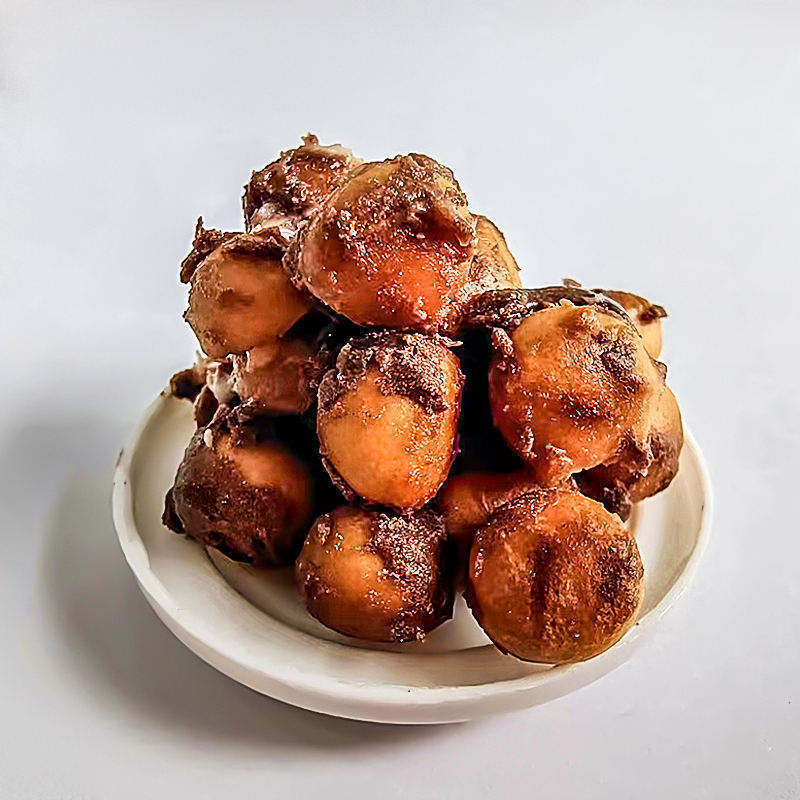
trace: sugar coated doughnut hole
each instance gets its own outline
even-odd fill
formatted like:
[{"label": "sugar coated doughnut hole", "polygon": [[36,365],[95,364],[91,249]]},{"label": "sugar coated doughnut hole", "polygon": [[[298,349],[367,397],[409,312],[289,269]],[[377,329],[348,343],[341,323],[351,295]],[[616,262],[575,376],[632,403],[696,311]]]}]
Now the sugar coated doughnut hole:
[{"label": "sugar coated doughnut hole", "polygon": [[164,522],[172,530],[186,535],[218,550],[233,559],[257,565],[273,566],[291,563],[298,550],[313,514],[313,481],[308,468],[284,443],[272,438],[261,440],[251,430],[230,424],[223,415],[217,415],[211,425],[197,430],[186,451],[166,500]]},{"label": "sugar coated doughnut hole", "polygon": [[323,377],[318,394],[317,428],[323,461],[334,481],[348,499],[360,498],[368,504],[381,505],[403,512],[419,508],[433,497],[448,475],[454,456],[463,379],[456,356],[440,339],[413,333],[378,332],[350,341],[339,353],[336,366]]},{"label": "sugar coated doughnut hole", "polygon": [[451,171],[425,155],[413,154],[379,162],[366,163],[355,170],[347,182],[330,196],[308,222],[290,248],[285,262],[296,282],[340,314],[361,325],[428,331],[437,331],[450,325],[468,289],[471,262],[475,247],[475,221],[468,209],[466,199]]},{"label": "sugar coated doughnut hole", "polygon": [[[521,307],[494,332],[494,353],[489,374],[489,391],[494,422],[510,445],[524,459],[542,485],[556,485],[571,474],[611,461],[625,441],[643,445],[652,427],[653,414],[664,385],[664,369],[648,355],[641,337],[626,315],[599,301],[577,305],[568,298],[577,291],[560,288],[544,303],[535,290],[530,292],[531,308]],[[560,292],[566,296],[554,303]]]},{"label": "sugar coated doughnut hole", "polygon": [[188,307],[184,316],[194,331],[204,352],[212,357],[223,357],[231,353],[241,353],[251,348],[271,341],[285,332],[311,309],[312,300],[293,286],[281,265],[283,251],[272,239],[248,234],[231,234],[203,228],[201,219],[198,224],[192,251],[182,264],[181,279],[190,285]]},{"label": "sugar coated doughnut hole", "polygon": [[616,515],[610,514],[602,505],[569,488],[560,487],[529,492],[496,513],[476,532],[470,555],[466,598],[479,624],[500,650],[527,661],[554,663],[581,661],[596,655],[613,645],[633,625],[642,599],[644,583],[643,566],[634,537]]},{"label": "sugar coated doughnut hole", "polygon": [[437,515],[429,511],[402,516],[344,505],[316,520],[309,533],[295,567],[296,582],[309,612],[326,626],[347,635],[378,642],[405,642],[419,639],[452,615],[453,596],[448,569],[444,526]]}]

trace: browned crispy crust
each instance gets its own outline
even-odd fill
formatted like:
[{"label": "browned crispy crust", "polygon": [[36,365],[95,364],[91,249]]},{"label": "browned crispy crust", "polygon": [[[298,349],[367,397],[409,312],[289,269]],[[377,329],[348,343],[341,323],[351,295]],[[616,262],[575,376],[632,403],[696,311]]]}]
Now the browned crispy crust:
[{"label": "browned crispy crust", "polygon": [[600,465],[575,475],[576,486],[582,493],[602,503],[609,512],[615,513],[625,522],[630,516],[634,503],[661,492],[669,486],[678,471],[680,454],[683,442],[683,434],[680,430],[670,432],[656,431],[651,434],[643,446],[630,441],[625,443],[620,453],[612,463]]},{"label": "browned crispy crust", "polygon": [[[312,527],[295,568],[296,581],[310,613],[324,624],[346,635],[388,642],[408,642],[423,638],[425,634],[452,616],[453,594],[445,531],[441,518],[432,511],[422,511],[404,517],[375,510],[360,510],[350,507],[342,507],[319,518]],[[350,555],[348,541],[332,547],[327,547],[337,535],[341,517],[356,518],[369,529],[363,551],[378,557],[381,566],[378,572],[363,575],[364,585],[349,585],[345,576],[352,577],[343,567]],[[395,598],[383,597],[382,592],[400,596],[401,604],[397,609]],[[366,603],[360,594],[366,590],[371,594]],[[358,609],[358,614],[343,613],[347,608]]]},{"label": "browned crispy crust", "polygon": [[482,215],[474,214],[476,229],[476,247],[470,267],[468,296],[475,296],[494,289],[509,288],[521,288],[520,269],[506,242],[504,235],[491,220]]},{"label": "browned crispy crust", "polygon": [[631,317],[640,321],[645,324],[668,316],[667,312],[663,306],[655,304],[638,295],[628,292],[598,288],[593,290],[606,296],[613,300],[626,309]]},{"label": "browned crispy crust", "polygon": [[170,392],[176,398],[188,400],[194,402],[201,390],[205,385],[205,370],[203,364],[197,364],[192,367],[179,371],[170,378]]},{"label": "browned crispy crust", "polygon": [[202,217],[198,217],[196,225],[192,249],[182,262],[180,270],[180,279],[182,283],[190,282],[194,274],[209,254],[220,248],[225,252],[234,252],[252,255],[261,255],[281,258],[285,249],[279,239],[269,234],[258,235],[238,232],[225,232],[215,229],[204,228]]},{"label": "browned crispy crust", "polygon": [[317,136],[308,133],[303,139],[302,145],[282,152],[278,158],[262,169],[254,172],[245,187],[242,202],[247,231],[267,225],[272,217],[288,217],[288,224],[296,228],[313,213],[317,210],[327,197],[347,180],[350,173],[360,162],[348,149],[338,145],[320,145]]},{"label": "browned crispy crust", "polygon": [[[317,405],[317,427],[320,443],[320,459],[334,485],[348,501],[371,505],[386,505],[401,513],[407,513],[422,506],[433,498],[449,472],[458,450],[457,423],[464,380],[455,360],[447,364],[449,340],[415,333],[383,331],[370,333],[345,345],[340,352],[335,367],[327,372],[319,386]],[[415,403],[431,423],[423,436],[447,436],[452,428],[452,439],[445,460],[439,463],[436,471],[437,479],[411,501],[401,501],[397,498],[380,500],[363,489],[360,495],[335,465],[336,453],[331,452],[324,428],[339,412],[340,402],[345,394],[357,390],[368,374],[374,377],[379,391],[387,396],[405,397]],[[435,446],[428,440],[429,447],[425,452],[432,452]],[[377,457],[382,443],[375,442]],[[417,463],[409,455],[409,466]],[[458,382],[456,386],[449,384],[450,379]],[[426,464],[426,470],[435,468]]]},{"label": "browned crispy crust", "polygon": [[633,535],[600,505],[565,487],[528,493],[499,511],[476,534],[472,548],[466,600],[482,628],[500,650],[527,661],[558,663],[583,660],[605,650],[621,637],[634,621],[643,593],[644,568]]},{"label": "browned crispy crust", "polygon": [[484,327],[501,328],[511,332],[525,319],[534,313],[567,302],[577,306],[595,306],[602,310],[621,318],[632,325],[630,318],[619,304],[597,291],[573,286],[553,286],[533,289],[510,288],[487,291],[474,297],[466,304],[462,318],[462,324],[467,327]]},{"label": "browned crispy crust", "polygon": [[[449,387],[444,384],[447,375],[442,368],[443,355],[442,346],[449,347],[455,343],[442,337],[390,331],[376,331],[350,341],[338,353],[335,370],[328,371],[320,385],[318,395],[319,409],[324,412],[330,409],[344,393],[353,389],[366,375],[368,370],[376,370],[379,388],[386,394],[407,397],[430,414],[441,413],[446,410]],[[463,375],[460,383],[463,389]]]},{"label": "browned crispy crust", "polygon": [[273,566],[290,563],[299,548],[304,527],[303,511],[287,500],[280,490],[272,486],[254,486],[246,480],[233,463],[215,450],[214,438],[224,433],[231,435],[234,446],[253,442],[255,434],[250,428],[234,426],[235,417],[232,412],[217,414],[209,426],[197,430],[189,444],[177,472],[174,484],[167,494],[162,520],[165,526],[177,533],[184,534],[220,551],[231,559],[256,565]]}]

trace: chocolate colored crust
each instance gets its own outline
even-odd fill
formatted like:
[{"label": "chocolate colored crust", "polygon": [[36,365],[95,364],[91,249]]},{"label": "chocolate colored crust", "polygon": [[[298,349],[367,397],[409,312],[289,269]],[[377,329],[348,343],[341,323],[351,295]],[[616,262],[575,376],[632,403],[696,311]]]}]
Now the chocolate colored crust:
[{"label": "chocolate colored crust", "polygon": [[447,410],[448,387],[443,384],[447,373],[442,369],[443,348],[453,344],[450,340],[421,334],[386,331],[380,331],[352,340],[340,350],[335,369],[328,372],[321,382],[318,395],[319,407],[323,412],[329,410],[342,395],[357,386],[370,370],[374,369],[380,390],[386,394],[405,397],[413,401],[428,413],[441,413]]},{"label": "chocolate colored crust", "polygon": [[258,214],[268,220],[270,215],[296,217],[298,222],[313,213],[333,191],[346,181],[350,173],[360,162],[348,149],[338,145],[322,146],[315,135],[307,133],[301,146],[282,152],[279,158],[262,169],[253,172],[250,180],[244,188],[242,203],[247,230],[251,229]]},{"label": "chocolate colored crust", "polygon": [[[643,447],[632,442],[625,445],[614,463],[606,464],[581,472],[574,476],[577,487],[581,493],[603,504],[608,511],[616,514],[625,522],[630,516],[634,503],[660,492],[667,488],[677,473],[683,441],[682,431],[675,433],[653,432]],[[646,480],[646,491],[641,490]]]},{"label": "chocolate colored crust", "polygon": [[259,487],[248,483],[230,461],[214,452],[205,442],[210,428],[196,430],[176,474],[174,485],[167,494],[162,522],[176,533],[184,534],[220,551],[231,559],[257,565],[272,566],[290,563],[303,540],[291,528],[297,524],[296,515],[300,512],[290,504],[279,490],[271,486]]},{"label": "chocolate colored crust", "polygon": [[[427,229],[432,220],[439,230],[451,230],[454,245],[470,249],[470,257],[475,240],[475,222],[468,213],[458,213],[458,209],[466,210],[467,200],[451,170],[428,156],[416,152],[389,160],[399,164],[387,180],[375,185],[372,190],[361,194],[347,213],[336,214],[331,221],[341,241],[349,248],[357,248],[360,242],[385,229],[395,230],[401,223],[422,237],[430,233]],[[361,172],[373,167],[374,163],[367,163],[357,168],[351,177],[357,177]]]},{"label": "chocolate colored crust", "polygon": [[486,292],[470,300],[466,305],[461,323],[467,327],[493,327],[512,331],[533,313],[556,306],[565,301],[577,306],[595,306],[626,321],[632,325],[630,318],[619,304],[597,291],[571,286],[554,286],[534,289],[502,289]]},{"label": "chocolate colored crust", "polygon": [[641,296],[628,292],[596,288],[593,291],[603,294],[625,308],[635,309],[635,316],[643,323],[647,323],[669,316],[663,306],[653,304]]},{"label": "chocolate colored crust", "polygon": [[193,411],[194,417],[198,428],[206,426],[210,424],[219,406],[218,400],[209,386],[204,385],[195,399]]},{"label": "chocolate colored crust", "polygon": [[195,366],[182,370],[174,374],[170,379],[170,391],[173,396],[180,399],[184,399],[193,402],[205,385],[205,371],[203,365],[195,365]]},{"label": "chocolate colored crust", "polygon": [[207,229],[203,227],[202,217],[199,217],[196,226],[192,249],[182,262],[180,270],[180,279],[182,283],[189,283],[197,270],[209,254],[220,248],[225,252],[236,252],[251,255],[260,255],[281,258],[285,249],[279,239],[268,234],[257,235],[253,234],[232,232],[225,232],[215,229]]}]

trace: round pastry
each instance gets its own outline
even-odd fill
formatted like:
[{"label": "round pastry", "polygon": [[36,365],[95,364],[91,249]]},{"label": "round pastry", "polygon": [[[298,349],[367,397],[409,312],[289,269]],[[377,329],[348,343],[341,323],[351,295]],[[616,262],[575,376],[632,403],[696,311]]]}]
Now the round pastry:
[{"label": "round pastry", "polygon": [[520,270],[507,245],[504,235],[486,216],[474,215],[476,227],[476,246],[470,270],[470,296],[494,289],[521,287]]},{"label": "round pastry", "polygon": [[350,342],[340,351],[335,368],[325,375],[318,391],[317,429],[323,461],[334,482],[349,500],[361,498],[369,504],[387,506],[402,513],[421,507],[434,496],[446,478],[453,460],[463,379],[457,358],[439,339],[414,333],[376,332]]},{"label": "round pastry", "polygon": [[313,485],[309,470],[283,443],[273,439],[260,440],[251,429],[231,425],[224,415],[217,415],[212,425],[196,430],[178,469],[173,487],[167,494],[163,521],[167,527],[217,549],[232,559],[258,565],[272,566],[291,563],[313,514]]},{"label": "round pastry", "polygon": [[333,193],[303,229],[290,248],[285,261],[296,282],[340,314],[361,325],[433,332],[450,325],[468,289],[470,267],[475,247],[475,222],[467,207],[467,202],[451,171],[427,156],[413,154],[359,166],[342,187]]},{"label": "round pastry", "polygon": [[539,488],[532,475],[526,469],[513,472],[502,473],[488,472],[466,472],[451,476],[443,486],[436,499],[436,505],[443,517],[448,536],[462,549],[471,542],[474,531],[483,524],[499,509],[522,495]]},{"label": "round pastry", "polygon": [[408,516],[400,516],[348,506],[342,506],[316,520],[310,531],[295,566],[296,581],[309,612],[326,626],[347,635],[378,642],[406,642],[421,638],[452,615],[453,596],[445,551],[446,534],[440,518],[428,510]]},{"label": "round pastry", "polygon": [[648,353],[655,359],[659,357],[662,346],[662,338],[661,319],[667,316],[667,312],[662,306],[653,304],[643,297],[627,292],[615,290],[597,289],[596,291],[600,292],[621,305],[632,320],[642,336]]},{"label": "round pastry", "polygon": [[[664,369],[648,355],[641,337],[625,314],[611,300],[583,298],[581,290],[555,286],[556,290],[517,291],[517,302],[527,294],[531,307],[520,304],[493,333],[494,352],[489,375],[489,391],[494,422],[513,449],[527,462],[541,485],[556,485],[575,472],[611,461],[626,441],[643,447],[652,426],[654,409],[664,386]],[[575,305],[570,298],[587,300],[586,305]]]},{"label": "round pastry", "polygon": [[471,551],[466,598],[479,624],[500,650],[527,661],[558,663],[585,660],[602,652],[619,640],[634,622],[643,596],[644,572],[634,535],[600,504],[568,488],[554,488],[527,493],[495,514],[475,535]]},{"label": "round pastry", "polygon": [[224,233],[203,227],[199,219],[192,251],[181,264],[181,281],[190,284],[188,307],[184,316],[194,331],[204,352],[213,357],[223,357],[232,353],[241,353],[253,347],[266,343],[283,334],[312,308],[312,299],[293,287],[281,265],[283,250],[272,238],[246,234]]},{"label": "round pastry", "polygon": [[340,144],[321,146],[316,136],[309,134],[304,137],[301,146],[282,152],[279,158],[262,169],[254,172],[245,188],[243,203],[246,231],[254,233],[269,231],[287,242],[294,238],[299,227],[324,201],[336,189],[343,185],[353,168],[362,162]]},{"label": "round pastry", "polygon": [[664,386],[663,392],[651,421],[651,429],[643,445],[631,441],[623,443],[619,452],[610,463],[603,464],[575,475],[577,485],[581,492],[604,504],[608,510],[619,515],[623,521],[629,518],[633,504],[660,492],[668,487],[678,471],[680,454],[683,443],[683,432],[680,412],[676,399],[668,387]]},{"label": "round pastry", "polygon": [[303,414],[314,404],[320,380],[332,361],[332,355],[327,349],[321,348],[313,341],[305,338],[282,338],[260,345],[232,358],[234,390],[244,403],[248,403],[262,413],[281,414]]}]

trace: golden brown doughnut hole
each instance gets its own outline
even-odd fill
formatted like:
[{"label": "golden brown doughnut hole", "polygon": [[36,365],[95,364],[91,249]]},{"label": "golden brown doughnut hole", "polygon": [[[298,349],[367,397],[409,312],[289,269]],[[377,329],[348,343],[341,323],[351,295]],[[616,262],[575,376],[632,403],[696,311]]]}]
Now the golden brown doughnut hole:
[{"label": "golden brown doughnut hole", "polygon": [[453,600],[445,554],[445,532],[439,517],[428,510],[404,517],[347,506],[343,506],[319,518],[311,528],[295,567],[296,581],[309,612],[326,626],[347,635],[378,642],[404,642],[419,639],[451,616]]},{"label": "golden brown doughnut hole", "polygon": [[527,661],[558,663],[585,660],[605,650],[621,638],[634,622],[643,596],[644,572],[635,539],[616,516],[609,513],[598,503],[570,489],[560,488],[528,493],[500,511],[476,532],[470,557],[467,599],[479,624],[500,650]]},{"label": "golden brown doughnut hole", "polygon": [[490,369],[489,387],[494,422],[512,447],[526,460],[542,485],[557,485],[572,473],[610,461],[625,441],[643,443],[651,427],[651,416],[665,381],[658,365],[650,358],[638,333],[628,320],[593,305],[575,306],[566,302],[530,314],[508,333],[498,330],[495,334],[495,352]]},{"label": "golden brown doughnut hole", "polygon": [[173,487],[167,495],[163,522],[172,529],[219,550],[230,558],[258,565],[278,565],[290,563],[298,548],[313,512],[313,487],[308,469],[285,445],[276,441],[257,442],[241,437],[239,431],[230,431],[223,425],[213,425],[196,431],[178,469]]},{"label": "golden brown doughnut hole", "polygon": [[386,506],[404,512],[419,508],[434,496],[446,478],[453,460],[463,379],[456,356],[435,338],[420,335],[384,332],[367,335],[346,345],[338,356],[336,368],[326,374],[319,388],[317,427],[323,461],[335,483],[350,500],[359,497],[370,504]]},{"label": "golden brown doughnut hole", "polygon": [[424,155],[412,154],[385,161],[361,165],[341,188],[332,194],[299,235],[287,255],[286,263],[298,283],[339,313],[360,325],[434,331],[449,324],[466,290],[475,243],[475,223],[468,210],[466,200],[450,170]]},{"label": "golden brown doughnut hole", "polygon": [[[294,287],[281,266],[281,253],[274,243],[249,234],[222,234],[217,233],[219,244],[207,253],[201,254],[196,250],[183,262],[191,264],[181,272],[190,283],[189,302],[184,317],[193,329],[204,352],[213,357],[222,357],[232,353],[241,353],[253,347],[268,343],[285,332],[311,308],[311,300]],[[201,231],[197,237],[207,236],[208,232]]]}]

